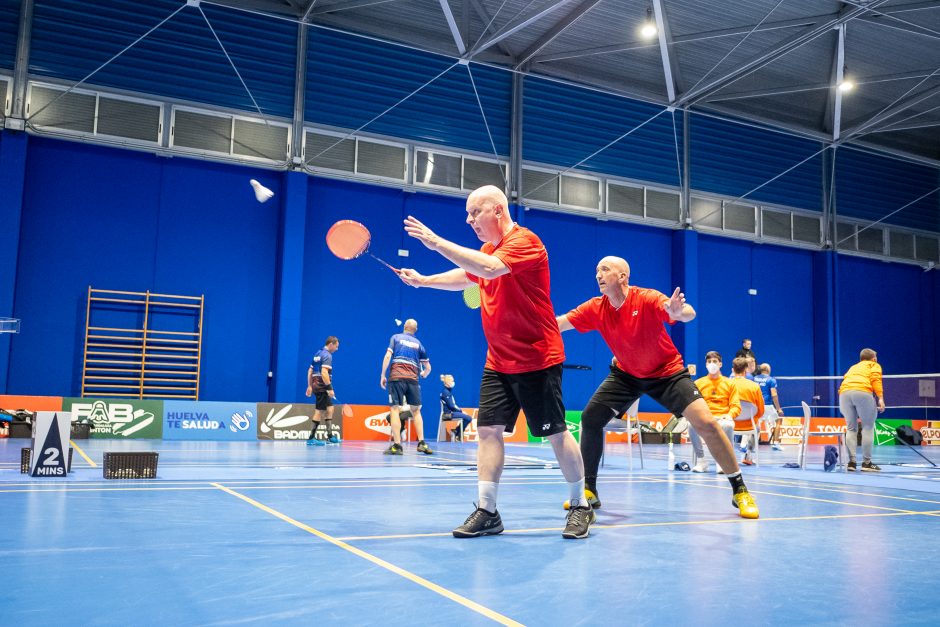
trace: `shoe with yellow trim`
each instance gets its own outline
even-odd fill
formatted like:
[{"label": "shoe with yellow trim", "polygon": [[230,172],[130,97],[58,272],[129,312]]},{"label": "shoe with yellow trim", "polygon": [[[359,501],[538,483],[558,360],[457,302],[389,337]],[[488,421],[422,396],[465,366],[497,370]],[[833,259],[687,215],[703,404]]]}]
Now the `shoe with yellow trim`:
[{"label": "shoe with yellow trim", "polygon": [[745,488],[733,495],[732,504],[739,510],[739,514],[742,518],[751,519],[755,519],[759,518],[759,510],[753,497]]},{"label": "shoe with yellow trim", "polygon": [[[584,494],[586,499],[593,509],[601,509],[601,502],[595,492],[585,487]],[[563,505],[564,510],[570,510],[570,500],[566,500]]]}]

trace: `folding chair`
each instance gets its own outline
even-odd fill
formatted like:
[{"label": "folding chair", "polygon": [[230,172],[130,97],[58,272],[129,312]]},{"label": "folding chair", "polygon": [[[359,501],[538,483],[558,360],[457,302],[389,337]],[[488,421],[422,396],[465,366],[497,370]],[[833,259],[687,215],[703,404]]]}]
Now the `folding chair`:
[{"label": "folding chair", "polygon": [[841,471],[845,472],[845,465],[843,451],[845,443],[845,433],[840,431],[833,432],[825,431],[810,431],[811,417],[811,410],[809,405],[805,401],[801,403],[803,411],[803,436],[801,444],[799,459],[799,465],[801,469],[805,469],[805,457],[809,436],[824,436],[837,438],[837,445],[839,453],[837,465]]},{"label": "folding chair", "polygon": [[463,441],[464,429],[463,420],[453,418],[451,412],[447,411],[447,410],[443,400],[439,403],[441,408],[437,438],[438,443],[439,442],[446,440],[446,433],[445,422],[458,422],[457,428],[459,431],[461,442]]},{"label": "folding chair", "polygon": [[740,423],[749,423],[752,431],[750,434],[744,433],[742,436],[742,444],[747,452],[750,443],[746,440],[749,436],[754,438],[754,455],[753,460],[755,465],[759,465],[758,456],[760,441],[760,432],[759,421],[755,419],[757,411],[756,405],[748,401],[741,401],[742,412],[735,420],[735,427]]},{"label": "folding chair", "polygon": [[[643,451],[642,434],[640,433],[638,413],[639,398],[626,410],[625,415],[626,420],[616,418],[612,418],[603,429],[602,438],[602,448],[601,465],[603,468],[604,464],[606,441],[606,436],[607,432],[624,433],[628,433],[628,452],[630,460],[630,467],[633,468],[633,434],[636,433],[639,447],[641,469],[645,469]],[[632,421],[635,421],[635,427],[631,427]]]}]

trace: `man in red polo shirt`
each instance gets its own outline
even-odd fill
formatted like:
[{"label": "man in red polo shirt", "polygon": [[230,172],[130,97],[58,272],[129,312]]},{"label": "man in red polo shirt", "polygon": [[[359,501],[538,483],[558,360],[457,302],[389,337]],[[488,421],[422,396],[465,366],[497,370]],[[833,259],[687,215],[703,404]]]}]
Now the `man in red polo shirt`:
[{"label": "man in red polo shirt", "polygon": [[598,263],[595,277],[602,296],[591,299],[557,319],[561,331],[573,329],[583,332],[598,330],[616,358],[608,376],[596,390],[582,414],[581,450],[586,472],[586,496],[595,508],[600,507],[596,483],[604,436],[603,428],[611,419],[620,415],[643,394],[648,394],[672,413],[686,417],[706,443],[717,462],[726,473],[734,491],[732,502],[743,518],[758,518],[758,509],[743,480],[730,442],[719,426],[690,376],[664,325],[692,321],[696,314],[677,287],[670,298],[655,290],[629,285],[630,268],[626,261],[618,257],[605,257]]},{"label": "man in red polo shirt", "polygon": [[578,444],[567,430],[561,391],[563,345],[551,302],[548,256],[543,244],[534,233],[514,223],[509,215],[507,197],[496,186],[484,186],[471,193],[467,201],[467,222],[484,243],[479,251],[461,246],[441,238],[411,215],[404,221],[407,234],[457,265],[455,269],[426,277],[411,269],[402,269],[399,276],[407,285],[457,291],[478,283],[480,288],[482,325],[489,346],[480,389],[480,405],[477,421],[479,440],[478,454],[479,506],[453,533],[455,537],[473,537],[502,533],[503,525],[496,507],[497,489],[504,463],[503,432],[512,431],[521,407],[533,435],[549,438],[569,487],[571,506],[563,536],[571,539],[587,537],[596,516],[584,496],[584,469]]}]

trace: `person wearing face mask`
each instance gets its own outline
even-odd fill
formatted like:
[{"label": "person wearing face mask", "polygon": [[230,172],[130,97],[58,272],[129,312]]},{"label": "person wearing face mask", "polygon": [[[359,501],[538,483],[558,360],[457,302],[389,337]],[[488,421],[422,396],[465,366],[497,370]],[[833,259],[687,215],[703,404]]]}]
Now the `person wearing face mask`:
[{"label": "person wearing face mask", "polygon": [[884,413],[885,407],[882,380],[882,368],[877,359],[877,354],[874,350],[867,348],[860,352],[860,361],[848,370],[839,389],[839,400],[840,410],[846,422],[847,428],[845,442],[849,459],[847,466],[847,471],[855,471],[857,467],[856,459],[857,451],[857,425],[861,420],[862,430],[862,448],[863,460],[861,471],[876,472],[882,470],[871,461],[877,400],[877,413]]},{"label": "person wearing face mask", "polygon": [[[734,420],[741,412],[740,398],[737,390],[730,380],[721,374],[722,356],[716,351],[711,351],[706,354],[706,367],[708,374],[696,380],[695,384],[703,397],[711,416],[715,419],[729,442],[733,441],[734,427]],[[700,435],[695,427],[695,423],[690,423],[689,435],[697,461],[691,471],[699,473],[706,472],[708,468],[708,461],[704,453]],[[726,464],[716,456],[719,473],[727,472]]]},{"label": "person wearing face mask", "polygon": [[[722,430],[702,393],[693,382],[680,354],[667,333],[665,325],[692,321],[697,314],[677,287],[670,297],[656,290],[629,285],[630,267],[623,258],[608,256],[597,262],[595,277],[601,296],[589,300],[556,319],[561,330],[598,331],[614,354],[616,360],[610,367],[610,373],[596,390],[582,413],[581,449],[585,467],[585,495],[595,509],[601,506],[597,490],[597,478],[604,437],[603,428],[612,419],[620,415],[645,393],[676,415],[684,416],[704,439],[713,455],[727,474],[733,490],[733,504],[743,518],[759,518],[757,505],[745,486],[728,436]],[[735,415],[741,412],[739,402]]]},{"label": "person wearing face mask", "polygon": [[465,431],[470,424],[472,420],[471,416],[463,412],[456,402],[453,393],[453,389],[455,385],[455,380],[452,374],[442,374],[440,377],[444,387],[440,395],[440,399],[444,410],[442,420],[459,420],[463,422],[462,427],[455,428],[451,431],[454,441],[461,441],[461,433]]}]

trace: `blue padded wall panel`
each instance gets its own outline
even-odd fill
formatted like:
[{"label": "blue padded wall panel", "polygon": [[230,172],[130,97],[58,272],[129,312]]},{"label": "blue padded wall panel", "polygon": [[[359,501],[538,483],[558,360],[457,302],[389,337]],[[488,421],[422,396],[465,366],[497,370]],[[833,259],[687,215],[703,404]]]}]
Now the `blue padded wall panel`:
[{"label": "blue padded wall panel", "polygon": [[[794,376],[813,375],[814,342],[811,330],[814,312],[810,288],[812,284],[812,256],[811,252],[711,236],[702,235],[700,241],[699,296],[686,296],[697,312],[700,354],[693,360],[704,374],[704,353],[715,349],[723,355],[723,374],[730,375],[731,362],[745,337],[751,338],[758,361],[770,363],[775,374]],[[749,295],[750,288],[757,289],[757,295]],[[785,399],[788,403],[802,399]]]},{"label": "blue padded wall panel", "polygon": [[[153,284],[156,291],[189,295],[205,294],[201,400],[265,400],[272,342],[272,321],[274,316],[278,215],[275,203],[281,194],[281,177],[269,171],[251,171],[229,165],[185,159],[163,161],[160,194],[160,210]],[[262,206],[256,202],[246,182],[252,176],[275,193],[275,200]]]},{"label": "blue padded wall panel", "polygon": [[[256,108],[198,9],[184,6],[175,16],[89,79],[87,83],[250,111]],[[154,0],[144,3],[121,0],[38,0],[35,7],[30,66],[30,73],[71,81],[81,80],[179,8],[182,0]],[[297,28],[293,23],[203,4],[202,9],[264,114],[285,117],[292,117]]]},{"label": "blue padded wall panel", "polygon": [[[541,79],[526,77],[524,89],[523,159],[567,168],[574,166],[599,149],[663,111],[662,107],[612,95]],[[601,173],[674,186],[679,186],[679,170],[677,156],[682,154],[682,120],[680,112],[674,115],[664,111],[660,116],[577,167]]]},{"label": "blue padded wall panel", "polygon": [[19,0],[0,0],[0,68],[11,71],[15,65],[19,20],[19,15],[21,3]]},{"label": "blue padded wall panel", "polygon": [[909,204],[913,204],[885,219],[885,223],[937,232],[940,231],[940,193],[934,191],[940,184],[940,169],[925,166],[847,148],[837,151],[836,162],[836,205],[838,215],[873,221],[879,220]]},{"label": "blue padded wall panel", "polygon": [[[524,224],[541,238],[548,251],[552,276],[552,297],[556,314],[561,315],[599,294],[595,278],[595,267],[601,258],[608,255],[623,256],[631,265],[631,283],[635,276],[638,285],[663,291],[668,289],[671,266],[671,232],[632,224],[616,222],[601,222],[591,218],[546,211],[530,210],[524,216]],[[564,371],[563,388],[566,407],[572,410],[582,410],[595,389],[607,375],[612,353],[598,332],[582,334],[573,330],[563,333],[567,364],[591,366],[589,371],[569,369]],[[641,405],[642,411],[664,411],[647,398]]]},{"label": "blue padded wall panel", "polygon": [[243,168],[185,159],[166,160],[149,155],[31,136],[26,173],[26,204],[23,209],[22,242],[17,272],[15,315],[24,320],[24,330],[14,343],[8,389],[11,394],[77,395],[80,391],[87,285],[103,289],[206,295],[201,400],[265,399],[270,353],[277,212],[257,205],[245,181],[253,175],[278,192],[277,181]]},{"label": "blue padded wall panel", "polygon": [[822,155],[818,154],[790,172],[756,191],[752,191],[820,150],[822,144],[794,136],[724,120],[693,114],[690,120],[690,181],[692,189],[736,198],[747,194],[747,199],[818,211],[822,209],[822,189],[821,185]]},{"label": "blue padded wall panel", "polygon": [[8,391],[15,394],[78,395],[81,389],[82,363],[87,287],[139,291],[150,288],[153,275],[159,202],[160,171],[151,156],[32,137],[28,152],[14,316],[23,319],[23,330],[13,345]]},{"label": "blue padded wall panel", "polygon": [[[476,248],[476,238],[465,222],[462,200],[424,194],[408,194],[398,190],[344,181],[313,178],[311,183],[306,246],[301,334],[302,346],[299,367],[305,373],[313,355],[329,334],[340,338],[340,347],[334,358],[336,397],[345,403],[388,404],[387,393],[379,387],[379,371],[391,335],[402,330],[394,322],[412,317],[419,321],[418,337],[426,344],[433,369],[431,377],[422,383],[428,411],[436,415],[440,373],[451,372],[460,384],[459,402],[475,407],[485,353],[479,310],[470,310],[463,304],[461,293],[407,287],[387,269],[366,256],[349,262],[337,259],[321,244],[329,227],[339,219],[353,219],[364,223],[373,235],[370,251],[394,265],[413,267],[426,275],[450,269],[454,266],[403,233],[403,216],[413,214],[445,238]],[[407,258],[397,256],[400,248],[411,252]],[[303,398],[303,390],[297,390],[297,399]]]},{"label": "blue padded wall panel", "polygon": [[837,274],[837,314],[839,318],[839,352],[837,359],[838,374],[842,374],[858,360],[860,350],[865,347],[875,349],[886,374],[935,372],[940,363],[929,342],[925,344],[924,339],[933,333],[927,326],[936,326],[936,320],[925,317],[923,312],[929,311],[931,273],[925,273],[917,266],[890,263],[839,254]]},{"label": "blue padded wall panel", "polygon": [[[407,96],[453,64],[453,59],[326,30],[312,29],[309,37],[305,121],[347,129],[357,129]],[[496,150],[502,156],[508,155],[510,138],[511,73],[472,64],[466,67],[457,65],[413,96],[364,128],[367,132],[492,154],[493,149],[473,87],[475,83]]]}]

